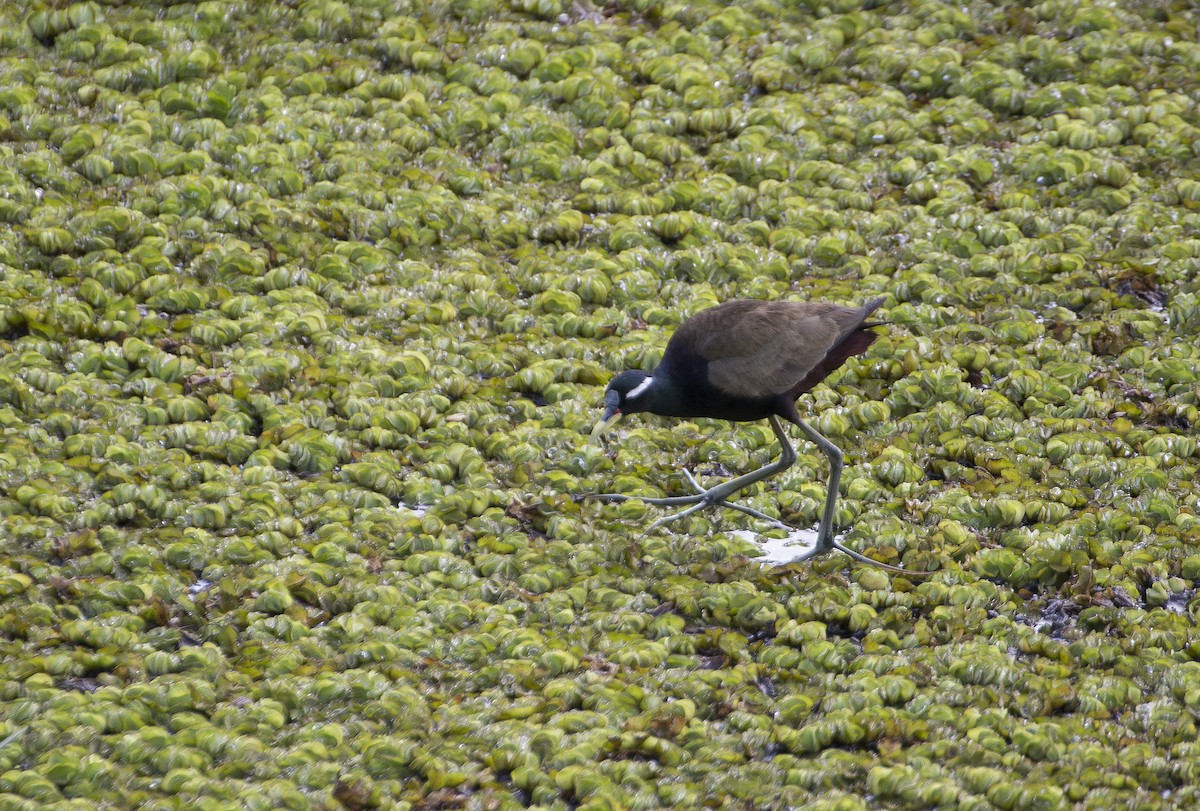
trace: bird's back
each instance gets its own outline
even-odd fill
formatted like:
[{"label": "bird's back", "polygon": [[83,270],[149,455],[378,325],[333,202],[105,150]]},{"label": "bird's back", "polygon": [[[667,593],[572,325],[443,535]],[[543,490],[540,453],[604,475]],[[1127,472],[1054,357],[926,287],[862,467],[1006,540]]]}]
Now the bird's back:
[{"label": "bird's back", "polygon": [[726,403],[725,412],[736,411],[740,402],[751,415],[734,417],[714,414],[729,419],[756,419],[766,415],[759,412],[769,403],[784,395],[791,400],[820,382],[852,356],[864,353],[876,336],[865,321],[885,300],[878,298],[860,307],[849,307],[823,302],[787,302],[748,300],[733,300],[703,311],[685,321],[670,339],[660,369],[676,374],[682,385],[709,389],[694,392],[692,396]]}]

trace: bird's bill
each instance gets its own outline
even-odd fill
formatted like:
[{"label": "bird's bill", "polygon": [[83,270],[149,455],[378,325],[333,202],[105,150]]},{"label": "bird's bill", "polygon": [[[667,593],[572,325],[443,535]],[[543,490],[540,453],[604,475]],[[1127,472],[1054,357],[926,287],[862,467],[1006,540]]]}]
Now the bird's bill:
[{"label": "bird's bill", "polygon": [[606,407],[602,419],[596,424],[591,433],[590,441],[594,444],[598,442],[601,434],[619,421],[622,416],[619,406],[619,397],[615,392],[611,392],[606,398]]},{"label": "bird's bill", "polygon": [[599,442],[600,436],[613,425],[621,419],[622,415],[618,410],[617,412],[610,414],[606,412],[605,417],[596,424],[591,433],[590,441],[594,443]]}]

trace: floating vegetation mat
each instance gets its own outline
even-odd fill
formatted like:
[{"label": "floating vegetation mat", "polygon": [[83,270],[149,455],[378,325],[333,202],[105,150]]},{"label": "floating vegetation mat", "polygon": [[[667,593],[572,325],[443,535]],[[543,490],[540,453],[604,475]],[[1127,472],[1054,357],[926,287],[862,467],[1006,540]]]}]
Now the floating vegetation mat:
[{"label": "floating vegetation mat", "polygon": [[[1198,397],[1200,370],[1200,18],[1191,2],[1001,1],[341,0],[85,3],[0,2],[0,807],[4,809],[930,809],[1170,809],[1200,804]],[[682,464],[704,481],[764,464],[776,450],[768,425],[630,418],[601,445],[587,443],[612,372],[655,364],[673,327],[693,312],[733,297],[861,301],[886,296],[880,340],[800,401],[800,411],[847,452],[836,526],[849,548],[931,576],[901,577],[833,555],[796,565],[758,561],[760,537],[786,534],[733,511],[710,511],[643,536],[658,509],[579,501],[588,492],[683,494]],[[797,466],[747,492],[743,502],[800,529],[815,525],[824,494],[825,458],[802,442]]]}]

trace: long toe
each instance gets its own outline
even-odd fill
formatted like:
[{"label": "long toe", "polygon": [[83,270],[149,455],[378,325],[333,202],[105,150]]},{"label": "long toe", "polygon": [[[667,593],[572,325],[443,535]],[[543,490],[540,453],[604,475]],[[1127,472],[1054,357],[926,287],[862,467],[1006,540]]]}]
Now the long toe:
[{"label": "long toe", "polygon": [[779,528],[793,529],[779,519],[762,512],[753,508],[725,500],[720,500],[717,505],[742,512],[743,513],[770,523]]},{"label": "long toe", "polygon": [[624,494],[587,494],[576,498],[580,501],[588,499],[592,499],[619,502],[629,500],[637,497]]},{"label": "long toe", "polygon": [[642,535],[647,534],[659,527],[678,520],[698,511],[708,508],[710,505],[701,501],[680,512],[673,514],[661,517],[648,526]]},{"label": "long toe", "polygon": [[692,495],[665,497],[647,497],[619,494],[603,494],[591,496],[591,498],[614,501],[618,502],[637,499],[654,506],[678,506],[694,504],[698,502],[704,502],[706,498],[706,492]]},{"label": "long toe", "polygon": [[707,489],[702,486],[690,471],[685,468],[682,468],[683,473],[688,481],[697,493],[703,494],[707,493]]}]

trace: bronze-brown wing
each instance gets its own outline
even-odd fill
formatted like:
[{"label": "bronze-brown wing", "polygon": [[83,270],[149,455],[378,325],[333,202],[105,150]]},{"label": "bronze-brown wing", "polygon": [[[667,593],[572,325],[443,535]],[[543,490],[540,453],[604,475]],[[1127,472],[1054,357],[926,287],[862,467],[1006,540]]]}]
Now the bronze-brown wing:
[{"label": "bronze-brown wing", "polygon": [[708,361],[708,379],[710,384],[731,395],[748,398],[770,397],[788,392],[819,366],[833,348],[861,325],[865,316],[876,307],[850,308],[824,302],[778,302],[741,300],[729,302],[699,313],[682,325],[675,337],[688,342],[696,354]]}]

